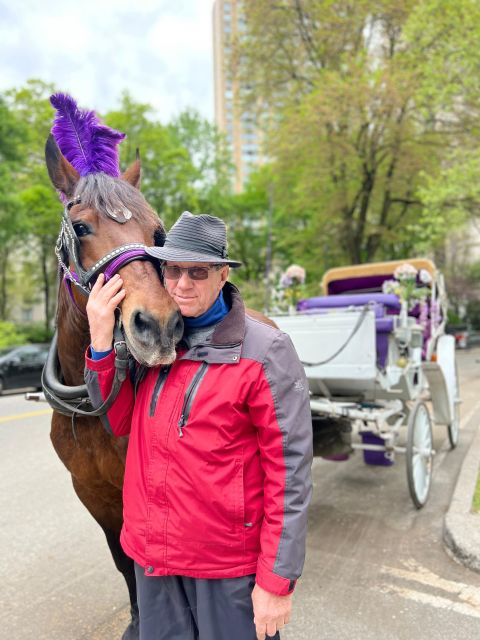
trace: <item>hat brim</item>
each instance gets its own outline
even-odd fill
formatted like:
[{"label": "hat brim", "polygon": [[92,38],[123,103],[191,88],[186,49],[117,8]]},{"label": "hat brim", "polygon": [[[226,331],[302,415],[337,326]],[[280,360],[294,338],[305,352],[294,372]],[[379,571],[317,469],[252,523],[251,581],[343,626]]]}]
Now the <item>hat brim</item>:
[{"label": "hat brim", "polygon": [[193,252],[183,249],[171,247],[159,247],[153,246],[151,247],[146,247],[147,254],[162,261],[187,262],[203,262],[215,264],[224,264],[233,267],[240,267],[242,262],[231,260],[227,258],[222,258],[208,254],[204,254],[197,252]]}]

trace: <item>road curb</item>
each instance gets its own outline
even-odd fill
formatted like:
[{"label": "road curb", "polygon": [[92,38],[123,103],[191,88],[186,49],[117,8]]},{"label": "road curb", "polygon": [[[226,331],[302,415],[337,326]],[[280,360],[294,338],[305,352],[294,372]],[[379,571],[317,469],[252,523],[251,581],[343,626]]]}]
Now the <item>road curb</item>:
[{"label": "road curb", "polygon": [[474,436],[468,450],[462,465],[449,508],[446,514],[444,523],[443,540],[448,549],[458,561],[473,571],[480,572],[480,513],[472,513],[471,507],[479,470],[480,454],[480,434],[479,423],[476,424]]}]

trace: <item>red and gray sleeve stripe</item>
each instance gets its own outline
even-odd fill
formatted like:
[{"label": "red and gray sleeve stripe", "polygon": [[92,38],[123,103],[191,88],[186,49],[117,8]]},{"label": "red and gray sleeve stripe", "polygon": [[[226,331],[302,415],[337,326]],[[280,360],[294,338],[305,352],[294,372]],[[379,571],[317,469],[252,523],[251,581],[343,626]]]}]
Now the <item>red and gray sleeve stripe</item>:
[{"label": "red and gray sleeve stripe", "polygon": [[308,387],[304,371],[289,337],[285,334],[278,332],[270,343],[263,359],[261,380],[252,399],[251,414],[259,434],[259,442],[265,475],[264,495],[265,499],[265,514],[261,537],[261,552],[258,563],[257,580],[261,586],[275,593],[285,594],[292,590],[295,582],[302,572],[305,555],[307,511],[312,492],[311,473],[312,451],[312,431]]}]

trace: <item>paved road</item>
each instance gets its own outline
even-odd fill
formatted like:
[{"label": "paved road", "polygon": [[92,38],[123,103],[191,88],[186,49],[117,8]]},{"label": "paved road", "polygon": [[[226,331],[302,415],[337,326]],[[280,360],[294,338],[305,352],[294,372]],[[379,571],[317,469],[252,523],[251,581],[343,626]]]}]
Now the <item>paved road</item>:
[{"label": "paved road", "polygon": [[[398,455],[394,468],[366,467],[359,452],[345,464],[314,460],[315,490],[311,509],[306,568],[295,595],[295,617],[281,640],[448,640],[478,640],[480,633],[480,576],[459,565],[446,554],[442,541],[443,520],[461,463],[478,423],[480,367],[480,349],[458,353],[464,404],[460,445],[453,453],[447,450],[444,429],[435,429],[436,457],[432,492],[427,506],[419,512],[413,508],[407,489],[404,459]],[[15,640],[119,640],[126,621],[128,600],[122,581],[113,568],[101,532],[74,496],[68,475],[54,453],[48,440],[49,416],[45,406],[24,402],[21,394],[0,397],[0,576],[0,637]]]}]

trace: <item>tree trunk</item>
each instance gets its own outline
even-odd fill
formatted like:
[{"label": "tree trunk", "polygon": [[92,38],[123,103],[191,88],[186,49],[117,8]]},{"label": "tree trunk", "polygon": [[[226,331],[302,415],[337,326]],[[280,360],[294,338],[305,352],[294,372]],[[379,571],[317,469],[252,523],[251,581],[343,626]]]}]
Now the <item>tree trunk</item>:
[{"label": "tree trunk", "polygon": [[50,329],[50,290],[48,274],[47,257],[47,253],[44,246],[42,246],[41,255],[41,263],[43,283],[44,297],[45,323],[45,327],[48,333]]},{"label": "tree trunk", "polygon": [[5,248],[2,253],[0,260],[0,319],[4,321],[7,319],[7,269],[9,252],[8,248]]}]

